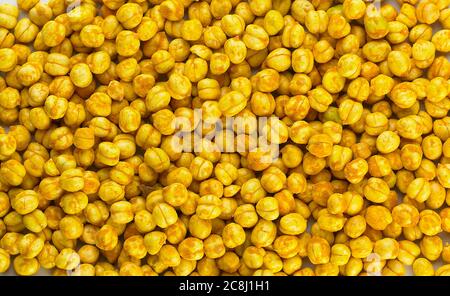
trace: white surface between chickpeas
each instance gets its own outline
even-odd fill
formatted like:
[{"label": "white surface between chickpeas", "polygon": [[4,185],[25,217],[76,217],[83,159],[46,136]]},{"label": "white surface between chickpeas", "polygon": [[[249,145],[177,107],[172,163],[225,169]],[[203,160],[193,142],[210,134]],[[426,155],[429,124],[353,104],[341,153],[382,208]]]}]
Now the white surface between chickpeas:
[{"label": "white surface between chickpeas", "polygon": [[[450,243],[450,234],[442,232],[440,235],[444,242],[444,245]],[[41,268],[39,272],[35,275],[40,276],[46,276],[51,275],[51,271]],[[0,274],[0,276],[12,276],[16,275],[12,266],[12,259],[10,268],[7,273]],[[394,0],[381,0],[382,4],[385,3],[390,3],[399,10],[399,4]],[[433,263],[435,270],[443,264],[441,258]],[[5,3],[9,3],[17,6],[16,0],[0,0],[0,4]],[[405,266],[406,270],[406,275],[413,275],[411,266]],[[439,25],[435,24],[433,27],[434,32],[440,29]],[[313,265],[305,262],[304,267],[313,267]],[[19,18],[24,17],[25,15],[22,11]],[[47,3],[49,0],[41,0],[42,3]],[[364,0],[367,2],[379,2],[378,0],[372,1]],[[310,230],[311,222],[310,220],[309,223],[308,231]],[[450,59],[450,54],[447,54],[447,59]],[[399,198],[400,200],[402,195],[399,191]],[[290,0],[293,1],[295,0]]]}]

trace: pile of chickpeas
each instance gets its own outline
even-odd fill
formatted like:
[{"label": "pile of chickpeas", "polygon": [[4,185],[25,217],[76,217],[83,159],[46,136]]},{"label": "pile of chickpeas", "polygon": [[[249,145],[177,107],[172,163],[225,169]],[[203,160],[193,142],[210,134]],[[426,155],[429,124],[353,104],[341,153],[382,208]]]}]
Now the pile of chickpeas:
[{"label": "pile of chickpeas", "polygon": [[[0,3],[0,124],[0,253],[0,273],[13,271],[19,275],[34,275],[42,268],[52,270],[53,275],[301,275],[405,275],[409,269],[416,275],[450,275],[450,245],[444,241],[450,230],[450,62],[446,56],[450,51],[450,0],[398,0],[399,10],[387,2],[355,0],[128,0],[50,0],[47,4],[34,0],[17,0],[17,6]],[[205,148],[188,153],[179,142],[178,133],[194,134],[199,123],[194,120],[196,110],[201,110],[204,122],[219,122],[229,118],[240,119],[241,125],[224,126],[214,139],[196,138],[194,146]],[[274,119],[264,126],[267,143],[277,145],[281,154],[274,156],[273,150],[262,147],[228,153],[230,138],[244,147],[251,147],[251,136],[262,116]],[[191,124],[176,126],[171,123],[178,117]],[[206,134],[216,127],[205,125],[200,128]],[[27,17],[19,18],[19,11],[25,12]]]}]

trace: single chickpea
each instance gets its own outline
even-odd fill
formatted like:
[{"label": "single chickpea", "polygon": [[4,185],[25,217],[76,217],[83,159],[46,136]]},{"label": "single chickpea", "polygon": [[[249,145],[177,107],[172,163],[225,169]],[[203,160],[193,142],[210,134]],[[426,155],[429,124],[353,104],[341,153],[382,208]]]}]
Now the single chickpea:
[{"label": "single chickpea", "polygon": [[155,255],[160,252],[161,247],[165,244],[167,237],[165,233],[158,231],[152,231],[144,236],[144,243],[148,253],[151,255]]},{"label": "single chickpea", "polygon": [[247,48],[255,50],[261,50],[265,48],[269,43],[269,36],[267,32],[261,27],[257,25],[251,24],[247,26],[243,35],[243,40]]},{"label": "single chickpea", "polygon": [[344,16],[350,19],[354,20],[362,18],[364,16],[366,9],[366,4],[361,0],[345,0],[343,4],[343,10]]},{"label": "single chickpea", "polygon": [[377,203],[381,203],[385,202],[388,198],[389,193],[390,189],[386,182],[381,179],[373,177],[369,179],[367,183],[364,187],[364,196],[370,201]]},{"label": "single chickpea", "polygon": [[361,59],[358,55],[349,53],[342,56],[339,59],[337,67],[338,72],[341,76],[346,78],[353,79],[359,76],[361,70],[361,66],[362,64]]},{"label": "single chickpea", "polygon": [[117,19],[122,25],[125,29],[132,29],[138,26],[141,22],[143,15],[142,7],[139,4],[135,3],[127,3],[123,5],[117,10],[117,11],[116,15]]},{"label": "single chickpea", "polygon": [[411,227],[416,225],[419,221],[419,213],[417,209],[413,205],[405,204],[401,204],[396,206],[395,206],[392,211],[392,216],[394,221],[403,227]]},{"label": "single chickpea", "polygon": [[322,10],[314,11],[312,10],[307,12],[305,19],[305,24],[309,32],[313,34],[322,33],[326,32],[328,26],[329,18],[328,14],[324,11]]},{"label": "single chickpea", "polygon": [[45,243],[43,248],[42,250],[37,257],[39,263],[43,268],[50,269],[55,267],[55,260],[59,253],[58,249],[49,243]]},{"label": "single chickpea", "polygon": [[21,239],[18,246],[19,248],[20,255],[27,259],[35,258],[42,250],[44,246],[44,239],[43,239],[39,237],[34,234],[29,233],[29,234],[24,235]]},{"label": "single chickpea", "polygon": [[275,240],[276,234],[276,227],[274,223],[263,219],[258,221],[258,222],[253,229],[251,235],[251,242],[257,247],[265,247],[271,244]]},{"label": "single chickpea", "polygon": [[422,178],[416,178],[410,183],[409,184],[407,188],[407,196],[419,202],[423,202],[427,200],[429,197],[431,193],[431,189],[430,184],[426,179]]},{"label": "single chickpea", "polygon": [[310,261],[314,264],[324,264],[328,263],[330,259],[331,249],[328,242],[324,239],[320,237],[316,236],[313,236],[309,241],[307,247],[307,255]]},{"label": "single chickpea", "polygon": [[70,239],[75,239],[80,238],[83,232],[83,225],[79,219],[75,216],[66,216],[60,220],[60,229],[65,238]]},{"label": "single chickpea", "polygon": [[344,16],[337,14],[333,14],[329,16],[328,29],[327,31],[329,35],[333,38],[338,39],[342,38],[346,36],[350,33],[351,28],[350,25],[344,17]]},{"label": "single chickpea", "polygon": [[118,235],[116,230],[113,226],[105,224],[105,225],[100,228],[96,234],[95,243],[98,248],[102,250],[108,251],[113,250],[116,246],[118,242]]},{"label": "single chickpea", "polygon": [[356,258],[360,259],[368,257],[372,252],[374,243],[366,236],[364,235],[357,238],[350,240],[349,245],[353,257]]},{"label": "single chickpea", "polygon": [[325,63],[329,61],[333,58],[334,54],[334,50],[327,40],[321,40],[315,44],[314,45],[312,50],[314,57],[315,61],[318,63]]},{"label": "single chickpea", "polygon": [[450,46],[448,41],[448,37],[450,33],[450,30],[448,29],[443,29],[441,30],[440,30],[434,34],[431,40],[435,46],[436,48],[436,50],[446,53],[450,51]]},{"label": "single chickpea", "polygon": [[[0,14],[2,18],[2,21],[0,22],[0,26],[5,28],[7,29],[11,29],[15,27],[17,23],[17,20],[19,16],[19,10],[16,6],[6,3],[5,3],[0,6]],[[34,2],[33,7],[35,3]]]},{"label": "single chickpea", "polygon": [[441,219],[439,215],[435,212],[431,210],[425,210],[420,213],[419,228],[425,235],[431,236],[439,234],[442,231],[441,226]]},{"label": "single chickpea", "polygon": [[28,259],[22,256],[23,255],[18,255],[20,256],[15,257],[13,262],[13,266],[15,271],[18,275],[27,276],[33,275],[34,274],[38,272],[40,266],[38,261],[36,258],[32,258]]},{"label": "single chickpea", "polygon": [[235,248],[241,245],[245,242],[246,236],[246,234],[242,226],[236,223],[230,223],[226,225],[225,226],[222,231],[223,242],[226,247],[231,248]]},{"label": "single chickpea", "polygon": [[330,104],[331,104],[333,100],[331,94],[328,93],[324,88],[318,87],[308,92],[308,98],[311,108],[319,112],[325,112]]},{"label": "single chickpea", "polygon": [[120,155],[120,149],[114,143],[110,142],[103,142],[98,145],[98,147],[96,153],[96,159],[101,163],[108,166],[112,166],[116,165],[119,161]]},{"label": "single chickpea", "polygon": [[54,47],[60,44],[64,39],[66,35],[66,29],[64,25],[55,21],[49,21],[43,26],[42,31],[42,35],[45,45],[50,47]]},{"label": "single chickpea", "polygon": [[84,188],[84,183],[83,174],[82,170],[77,168],[78,169],[69,169],[63,172],[60,177],[59,181],[61,188],[69,192],[75,192],[79,191]]},{"label": "single chickpea", "polygon": [[415,260],[414,259],[413,267],[413,271],[414,275],[421,276],[433,276],[435,273],[432,263],[425,258],[419,258]]},{"label": "single chickpea", "polygon": [[292,52],[292,67],[295,72],[300,73],[309,73],[312,71],[314,64],[314,56],[311,49],[298,48]]},{"label": "single chickpea", "polygon": [[222,29],[225,34],[230,37],[234,37],[240,35],[244,32],[245,28],[245,22],[243,18],[239,15],[235,14],[230,14],[226,15],[220,20]]},{"label": "single chickpea", "polygon": [[[119,55],[125,57],[130,57],[134,55],[139,51],[140,45],[140,41],[137,33],[133,32],[134,31],[122,30],[124,31],[120,31],[117,35],[115,45],[116,43],[116,50]],[[153,37],[154,38],[157,36]]]},{"label": "single chickpea", "polygon": [[88,25],[84,27],[83,27],[81,31],[80,32],[80,39],[84,46],[89,47],[96,48],[102,46],[104,42],[105,37],[104,35],[101,27],[97,25]]},{"label": "single chickpea", "polygon": [[72,270],[76,268],[80,263],[80,256],[72,249],[68,248],[64,248],[55,259],[56,266],[61,269],[68,270]]},{"label": "single chickpea", "polygon": [[70,74],[70,78],[74,85],[81,88],[89,86],[91,84],[93,77],[88,65],[84,63],[79,63],[75,65],[71,68]]},{"label": "single chickpea", "polygon": [[274,36],[275,35],[283,29],[284,25],[283,15],[277,10],[269,10],[264,17],[263,25],[265,30],[270,36]]},{"label": "single chickpea", "polygon": [[2,62],[0,64],[0,71],[4,72],[8,72],[12,70],[16,67],[18,58],[17,55],[14,50],[13,50],[9,48],[1,48],[0,51],[0,57]]},{"label": "single chickpea", "polygon": [[134,217],[134,213],[133,212],[131,203],[127,201],[119,201],[114,203],[113,203],[110,208],[110,216],[113,222],[119,224],[126,224],[132,221]]},{"label": "single chickpea", "polygon": [[369,206],[366,211],[365,216],[367,224],[373,228],[377,230],[384,230],[393,220],[391,213],[386,207],[382,206]]},{"label": "single chickpea", "polygon": [[[17,41],[24,43],[28,43],[33,41],[39,34],[39,28],[28,18],[23,18],[19,20],[14,28],[14,35]],[[52,44],[52,40],[56,40],[61,43],[65,36],[61,31],[55,31],[55,38],[50,37],[48,42]],[[44,36],[44,27],[40,33]],[[47,28],[52,26],[51,23]],[[48,30],[46,30],[47,36],[48,34]],[[59,29],[62,29],[57,24]],[[50,23],[49,21],[46,25]],[[62,27],[65,29],[63,25]]]},{"label": "single chickpea", "polygon": [[38,206],[40,197],[39,194],[32,190],[23,190],[12,198],[11,203],[11,207],[18,213],[22,215],[25,215],[30,213],[34,211]]}]

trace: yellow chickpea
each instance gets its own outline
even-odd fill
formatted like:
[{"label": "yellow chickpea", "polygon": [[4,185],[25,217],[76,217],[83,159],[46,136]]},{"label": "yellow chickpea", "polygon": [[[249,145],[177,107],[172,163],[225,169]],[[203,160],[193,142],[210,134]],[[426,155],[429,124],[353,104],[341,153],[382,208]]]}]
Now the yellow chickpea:
[{"label": "yellow chickpea", "polygon": [[61,269],[68,270],[72,270],[76,268],[80,263],[80,256],[72,249],[68,248],[64,248],[55,259],[56,266]]},{"label": "yellow chickpea", "polygon": [[431,262],[424,258],[419,258],[415,260],[413,264],[413,271],[414,275],[421,276],[431,276],[435,274],[434,268]]},{"label": "yellow chickpea", "polygon": [[79,219],[75,216],[66,216],[60,220],[60,229],[64,236],[68,239],[75,239],[80,238],[83,232],[83,225]]},{"label": "yellow chickpea", "polygon": [[369,179],[367,183],[364,187],[364,196],[370,201],[377,203],[381,203],[385,202],[388,198],[389,192],[389,187],[386,183],[386,182],[381,179],[375,178],[374,177]]},{"label": "yellow chickpea", "polygon": [[141,7],[139,4],[135,3],[127,3],[123,5],[117,10],[117,12],[116,17],[125,29],[131,29],[137,27],[141,22],[143,16],[143,12]]},{"label": "yellow chickpea", "polygon": [[334,50],[327,40],[321,40],[315,44],[314,45],[312,50],[314,57],[315,61],[318,63],[325,63],[331,60],[334,55]]},{"label": "yellow chickpea", "polygon": [[440,30],[434,34],[431,40],[435,46],[438,51],[444,52],[446,53],[450,51],[450,46],[448,41],[448,37],[450,33],[450,30],[448,29],[442,29],[444,30]]},{"label": "yellow chickpea", "polygon": [[18,58],[17,55],[14,50],[13,50],[9,48],[1,48],[0,51],[0,57],[2,61],[0,64],[0,71],[4,72],[8,72],[12,70],[16,67]]},{"label": "yellow chickpea", "polygon": [[368,225],[377,230],[384,230],[393,220],[391,213],[386,207],[382,206],[369,206],[366,211],[365,216]]},{"label": "yellow chickpea", "polygon": [[328,242],[324,239],[320,237],[316,236],[313,236],[309,241],[307,247],[307,255],[310,261],[314,264],[324,264],[328,263],[330,259],[331,249]]},{"label": "yellow chickpea", "polygon": [[308,97],[311,108],[319,112],[323,112],[327,110],[328,106],[332,103],[333,100],[331,95],[323,88],[316,88],[308,92]]},{"label": "yellow chickpea", "polygon": [[130,57],[137,53],[139,50],[140,45],[140,41],[137,33],[133,32],[134,31],[123,30],[118,33],[116,39],[116,50],[119,55],[126,57]]},{"label": "yellow chickpea", "polygon": [[[6,28],[6,29],[10,29],[14,28],[17,23],[17,20],[19,15],[19,11],[17,7],[16,6],[9,4],[5,3],[0,6],[0,14],[2,17],[2,21],[0,24],[0,26]],[[35,3],[34,2],[33,7]]]},{"label": "yellow chickpea", "polygon": [[1,263],[0,268],[0,272],[5,272],[9,269],[10,263],[10,255],[6,250],[2,249],[0,249],[0,261]]},{"label": "yellow chickpea", "polygon": [[39,194],[32,190],[25,190],[14,196],[14,197],[11,201],[11,207],[20,214],[23,215],[29,214],[37,208],[39,203],[39,198],[40,198]]},{"label": "yellow chickpea", "polygon": [[60,44],[64,39],[66,35],[66,29],[64,25],[55,21],[48,21],[43,27],[41,33],[42,31],[42,35],[45,45],[46,45],[50,47],[54,47]]},{"label": "yellow chickpea", "polygon": [[102,250],[109,251],[114,249],[118,243],[118,237],[117,230],[112,226],[106,224],[106,225],[102,226],[97,232],[95,238],[95,243],[98,248]]},{"label": "yellow chickpea", "polygon": [[431,193],[431,189],[430,184],[426,179],[422,178],[416,178],[408,185],[407,190],[407,196],[419,202],[423,202],[427,200],[429,197]]},{"label": "yellow chickpea", "polygon": [[15,272],[19,275],[25,276],[29,276],[34,274],[38,272],[40,266],[38,261],[36,258],[32,258],[28,259],[20,255],[15,258],[14,259],[13,264]]},{"label": "yellow chickpea", "polygon": [[292,67],[295,72],[300,73],[309,73],[312,71],[314,64],[314,57],[312,51],[309,49],[298,48],[292,52]]},{"label": "yellow chickpea", "polygon": [[247,48],[255,50],[260,50],[265,48],[269,43],[269,36],[267,32],[261,27],[257,25],[251,24],[247,26],[243,35],[243,40]]},{"label": "yellow chickpea", "polygon": [[276,234],[276,227],[274,223],[273,225],[273,222],[262,219],[257,223],[252,231],[251,236],[251,240],[254,245],[258,247],[264,247],[269,245],[275,240]]}]

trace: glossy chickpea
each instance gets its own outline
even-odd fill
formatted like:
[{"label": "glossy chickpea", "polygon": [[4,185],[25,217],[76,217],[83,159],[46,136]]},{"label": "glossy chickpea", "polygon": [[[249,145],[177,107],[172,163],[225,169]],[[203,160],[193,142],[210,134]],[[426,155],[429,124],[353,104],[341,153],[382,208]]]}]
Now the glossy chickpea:
[{"label": "glossy chickpea", "polygon": [[225,34],[230,37],[238,36],[238,35],[242,34],[245,29],[245,22],[243,18],[240,15],[236,14],[230,14],[226,15],[220,20],[222,29]]},{"label": "glossy chickpea", "polygon": [[73,193],[68,193],[62,196],[61,198],[60,205],[63,210],[66,214],[77,214],[79,213],[87,206],[88,202],[88,198],[86,194],[82,192],[77,192]]},{"label": "glossy chickpea", "polygon": [[431,236],[439,234],[442,231],[441,226],[441,219],[439,215],[433,211],[431,210],[425,210],[420,213],[419,228],[425,235]]}]

